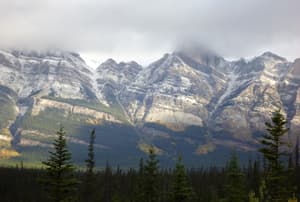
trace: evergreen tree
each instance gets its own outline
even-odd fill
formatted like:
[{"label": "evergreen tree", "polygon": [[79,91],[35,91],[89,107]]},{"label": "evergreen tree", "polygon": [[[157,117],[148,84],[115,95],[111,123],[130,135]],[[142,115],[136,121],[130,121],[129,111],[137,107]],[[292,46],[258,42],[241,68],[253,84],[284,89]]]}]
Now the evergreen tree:
[{"label": "evergreen tree", "polygon": [[104,171],[103,191],[102,196],[103,197],[101,201],[109,202],[112,201],[113,193],[113,172],[111,167],[107,161],[106,163],[106,167]]},{"label": "evergreen tree", "polygon": [[294,169],[295,165],[294,164],[293,157],[293,153],[290,153],[288,156],[288,168],[290,169]]},{"label": "evergreen tree", "polygon": [[244,175],[239,166],[238,160],[236,154],[237,153],[233,153],[229,162],[229,164],[227,170],[226,169],[227,176],[225,184],[225,197],[223,201],[226,202],[243,202],[247,200],[247,194],[245,184],[245,179]]},{"label": "evergreen tree", "polygon": [[182,162],[182,158],[183,157],[179,156],[177,161],[175,170],[173,172],[173,181],[172,200],[174,202],[186,202],[190,200],[191,196],[192,189],[191,188],[188,184],[187,177],[186,173],[185,168]]},{"label": "evergreen tree", "polygon": [[259,187],[259,200],[262,202],[268,201],[266,199],[267,194],[266,185],[265,179],[262,179],[260,184]]},{"label": "evergreen tree", "polygon": [[75,169],[71,162],[71,154],[68,150],[65,137],[65,132],[62,126],[57,132],[57,137],[54,141],[53,146],[54,144],[54,151],[49,151],[50,156],[47,161],[41,163],[46,166],[46,175],[41,181],[45,186],[48,195],[53,202],[60,202],[73,201],[72,197],[74,192],[76,188],[77,181],[73,174]]},{"label": "evergreen tree", "polygon": [[266,129],[268,132],[267,134],[263,135],[263,139],[260,141],[263,147],[259,150],[263,155],[267,163],[265,170],[266,193],[265,197],[266,201],[277,202],[287,202],[288,198],[287,190],[285,188],[286,174],[284,170],[284,166],[281,157],[286,156],[286,152],[282,151],[284,146],[289,146],[282,140],[283,136],[289,131],[286,127],[286,121],[284,117],[279,110],[274,112],[272,119],[272,123],[266,121]]},{"label": "evergreen tree", "polygon": [[298,170],[300,166],[300,158],[299,153],[300,155],[299,144],[299,136],[297,136],[297,138],[295,148],[295,166]]},{"label": "evergreen tree", "polygon": [[85,160],[86,164],[86,170],[87,168],[86,172],[88,176],[93,176],[94,174],[95,161],[94,158],[94,150],[95,134],[95,129],[93,129],[90,135],[90,140],[88,148],[88,159]]},{"label": "evergreen tree", "polygon": [[95,132],[95,129],[93,129],[90,134],[90,140],[88,148],[88,158],[85,160],[86,164],[86,172],[83,185],[83,197],[86,201],[91,202],[89,201],[94,201],[95,189],[96,180],[94,170],[95,166],[94,153]]},{"label": "evergreen tree", "polygon": [[144,191],[144,200],[142,201],[149,202],[157,202],[159,197],[159,161],[158,161],[153,147],[152,146],[149,150],[149,156],[145,166],[144,167]]},{"label": "evergreen tree", "polygon": [[261,178],[260,162],[258,158],[257,160],[254,161],[253,168],[252,178],[251,183],[251,187],[254,192],[254,193],[258,194],[259,193],[259,189]]},{"label": "evergreen tree", "polygon": [[137,181],[137,186],[136,191],[137,189],[136,197],[136,201],[139,202],[144,202],[145,200],[145,193],[144,195],[145,187],[145,178],[144,180],[145,176],[144,167],[144,162],[143,158],[141,158],[139,164],[138,179],[137,177],[138,183]]},{"label": "evergreen tree", "polygon": [[122,181],[121,179],[123,174],[122,171],[119,166],[117,166],[117,170],[114,172],[113,183],[113,189],[112,202],[121,202],[125,199],[123,197],[122,199],[121,186],[122,183],[120,182]]}]

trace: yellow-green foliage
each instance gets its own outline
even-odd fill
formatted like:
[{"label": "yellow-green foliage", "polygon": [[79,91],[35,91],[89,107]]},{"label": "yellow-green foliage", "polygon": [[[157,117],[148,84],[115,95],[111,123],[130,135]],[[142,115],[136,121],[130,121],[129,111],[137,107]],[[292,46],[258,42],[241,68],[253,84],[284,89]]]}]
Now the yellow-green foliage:
[{"label": "yellow-green foliage", "polygon": [[139,143],[138,146],[138,148],[142,151],[146,153],[149,153],[150,148],[153,148],[155,154],[160,155],[161,155],[163,151],[159,148],[153,145],[151,145],[144,143]]},{"label": "yellow-green foliage", "polygon": [[294,194],[293,198],[289,199],[288,202],[298,202],[297,198],[296,198]]},{"label": "yellow-green foliage", "polygon": [[249,202],[259,202],[259,200],[256,196],[255,198],[255,193],[251,191],[249,194]]},{"label": "yellow-green foliage", "polygon": [[216,146],[212,143],[208,143],[206,144],[197,146],[199,147],[197,148],[195,153],[199,155],[209,154],[207,153],[212,152],[215,150]]},{"label": "yellow-green foliage", "polygon": [[8,159],[14,157],[20,156],[20,155],[17,151],[9,149],[1,149],[0,152],[0,159]]}]

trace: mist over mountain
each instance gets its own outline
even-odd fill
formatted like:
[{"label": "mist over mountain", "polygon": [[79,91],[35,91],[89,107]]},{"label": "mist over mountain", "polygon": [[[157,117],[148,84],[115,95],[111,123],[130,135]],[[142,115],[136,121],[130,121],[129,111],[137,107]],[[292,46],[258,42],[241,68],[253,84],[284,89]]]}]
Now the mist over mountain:
[{"label": "mist over mountain", "polygon": [[21,161],[33,163],[38,162],[51,147],[53,136],[61,123],[65,127],[70,147],[74,154],[74,160],[79,164],[84,162],[90,129],[96,128],[96,154],[99,164],[104,164],[106,160],[123,165],[133,165],[146,152],[150,145],[154,145],[165,165],[171,164],[178,153],[182,154],[190,166],[202,163],[225,163],[224,155],[229,154],[234,147],[246,158],[257,150],[258,140],[265,131],[264,123],[270,119],[273,111],[280,108],[287,118],[290,130],[289,139],[292,144],[300,131],[300,100],[299,96],[300,78],[300,59],[289,61],[283,57],[270,52],[266,52],[249,60],[242,59],[234,61],[229,61],[212,51],[202,48],[181,46],[172,53],[168,53],[146,67],[134,62],[117,62],[110,58],[95,69],[88,66],[78,53],[57,50],[45,51],[0,50],[0,133],[2,157],[9,163]]}]

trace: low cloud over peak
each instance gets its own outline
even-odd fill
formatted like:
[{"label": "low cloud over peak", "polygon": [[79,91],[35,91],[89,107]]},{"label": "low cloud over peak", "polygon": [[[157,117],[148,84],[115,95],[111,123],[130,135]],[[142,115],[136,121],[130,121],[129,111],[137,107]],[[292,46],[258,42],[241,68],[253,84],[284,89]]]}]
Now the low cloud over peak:
[{"label": "low cloud over peak", "polygon": [[7,48],[31,48],[35,49],[56,48],[88,53],[101,57],[107,56],[116,57],[122,59],[126,57],[130,60],[150,60],[166,52],[170,52],[188,42],[199,44],[217,54],[226,57],[236,58],[256,55],[268,50],[292,59],[300,56],[300,28],[299,24],[300,16],[300,0],[277,1],[271,0],[254,0],[248,1],[230,0],[226,1],[220,0],[205,0],[201,1],[195,0],[186,1],[174,0],[157,0],[149,1],[131,0],[125,1],[121,0],[99,1],[93,0],[89,1],[83,0],[25,0],[21,1],[13,0],[2,0],[0,4],[0,47]]}]

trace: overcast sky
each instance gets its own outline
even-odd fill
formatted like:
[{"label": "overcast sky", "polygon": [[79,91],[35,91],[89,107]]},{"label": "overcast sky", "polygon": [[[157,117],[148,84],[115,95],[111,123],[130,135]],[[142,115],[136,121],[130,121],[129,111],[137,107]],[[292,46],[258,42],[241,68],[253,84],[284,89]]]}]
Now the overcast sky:
[{"label": "overcast sky", "polygon": [[75,51],[98,60],[103,60],[109,57],[124,61],[135,60],[144,64],[159,58],[166,52],[171,52],[175,49],[185,44],[199,44],[210,49],[227,58],[251,57],[268,50],[279,54],[292,60],[300,56],[300,0],[0,0],[0,48],[21,48],[36,49],[55,48]]}]

